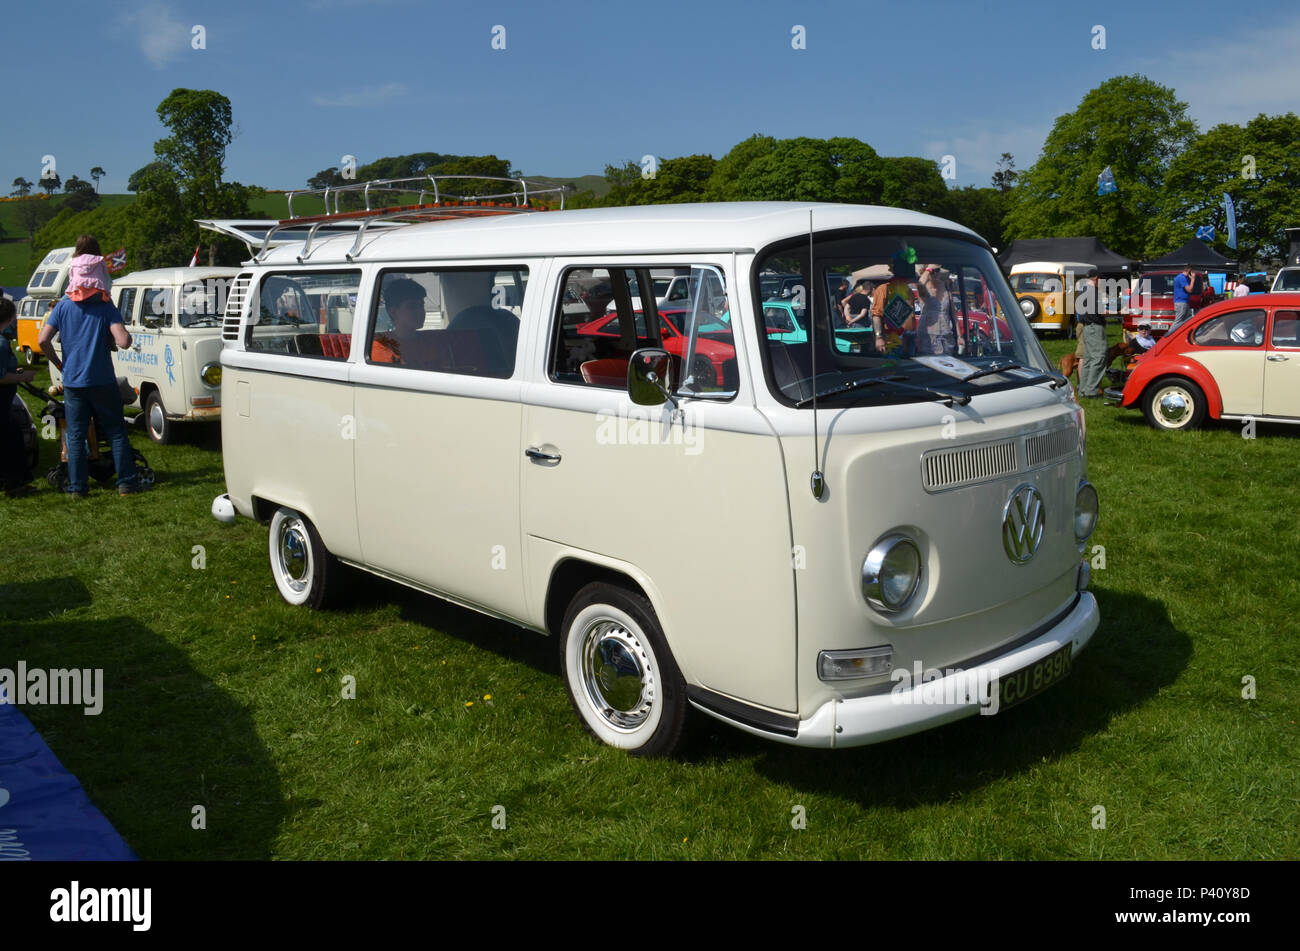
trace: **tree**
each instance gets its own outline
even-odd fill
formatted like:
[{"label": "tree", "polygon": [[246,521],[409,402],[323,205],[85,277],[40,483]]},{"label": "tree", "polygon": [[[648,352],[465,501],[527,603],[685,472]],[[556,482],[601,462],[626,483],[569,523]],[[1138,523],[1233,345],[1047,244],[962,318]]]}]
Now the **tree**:
[{"label": "tree", "polygon": [[49,176],[42,176],[39,181],[39,186],[46,191],[47,195],[53,195],[58,189],[62,183],[60,176],[56,173]]},{"label": "tree", "polygon": [[[1158,215],[1147,240],[1146,255],[1154,256],[1172,251],[1194,235],[1199,225],[1213,225],[1216,230],[1215,248],[1228,257],[1249,261],[1285,254],[1284,229],[1300,223],[1300,160],[1295,143],[1300,140],[1300,118],[1295,113],[1273,116],[1260,114],[1243,126],[1222,123],[1206,132],[1170,163]],[[1238,243],[1236,251],[1227,247],[1226,214],[1221,196],[1226,192],[1232,196],[1236,211]]]},{"label": "tree", "polygon": [[[233,116],[229,98],[213,90],[176,89],[157,107],[159,118],[172,134],[154,143],[154,152],[167,175],[152,174],[137,182],[141,200],[145,199],[146,183],[160,189],[155,201],[146,203],[141,221],[149,226],[154,237],[162,223],[154,214],[165,209],[174,209],[177,199],[182,213],[176,218],[186,224],[188,233],[181,241],[187,244],[194,236],[191,223],[194,219],[248,216],[249,189],[239,183],[223,181],[226,149],[234,137],[232,126]],[[208,265],[215,265],[219,241],[209,241]]]},{"label": "tree", "polygon": [[1005,152],[1001,154],[992,178],[992,185],[1001,193],[1005,193],[1011,190],[1016,184],[1019,174],[1015,169],[1015,162],[1012,154]]},{"label": "tree", "polygon": [[166,171],[166,167],[163,163],[155,161],[135,171],[128,177],[127,190],[134,193],[139,191],[141,184],[146,178],[151,176],[160,171]]},{"label": "tree", "polygon": [[697,202],[703,200],[704,191],[717,163],[711,155],[696,154],[666,159],[659,163],[654,176],[647,181],[645,193],[649,203],[662,204]]},{"label": "tree", "polygon": [[946,216],[948,209],[948,189],[935,161],[917,157],[904,156],[881,158],[882,195],[881,204],[913,210],[939,216]]},{"label": "tree", "polygon": [[[1186,149],[1196,135],[1196,125],[1186,116],[1186,104],[1176,98],[1174,91],[1140,75],[1112,77],[1087,93],[1076,110],[1057,118],[1035,166],[1020,174],[1019,185],[1009,193],[1015,196],[1006,220],[1008,238],[1097,236],[1118,253],[1136,257],[1142,255],[1157,217],[1165,175],[1174,156]],[[1097,177],[1109,165],[1118,185],[1118,192],[1098,197],[1096,190]]]},{"label": "tree", "polygon": [[98,193],[100,179],[106,175],[105,171],[102,167],[96,166],[90,170],[90,175],[94,180],[96,193]]},{"label": "tree", "polygon": [[330,167],[319,172],[309,178],[307,184],[310,189],[320,189],[345,184],[345,180],[337,167]]},{"label": "tree", "polygon": [[1002,223],[1008,201],[1007,196],[996,187],[967,187],[948,190],[946,216],[976,232],[993,246],[1000,249],[1006,246]]},{"label": "tree", "polygon": [[13,180],[14,191],[10,192],[12,196],[25,197],[30,194],[33,183],[20,176]]},{"label": "tree", "polygon": [[54,214],[53,210],[48,203],[35,200],[20,203],[16,213],[20,225],[27,234],[30,241],[34,241],[37,232]]},{"label": "tree", "polygon": [[93,185],[74,175],[67,180],[64,186],[66,197],[64,207],[69,208],[76,212],[84,211],[97,205],[100,199]]}]

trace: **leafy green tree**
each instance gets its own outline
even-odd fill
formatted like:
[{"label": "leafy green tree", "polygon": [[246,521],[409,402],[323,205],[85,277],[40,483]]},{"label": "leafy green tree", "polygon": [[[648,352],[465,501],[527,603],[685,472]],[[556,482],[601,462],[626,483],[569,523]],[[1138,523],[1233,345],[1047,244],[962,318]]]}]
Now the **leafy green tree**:
[{"label": "leafy green tree", "polygon": [[950,189],[946,197],[946,217],[966,226],[980,235],[994,247],[1001,249],[1006,246],[1002,223],[1008,201],[1007,196],[995,187],[983,187],[968,186],[958,189]]},{"label": "leafy green tree", "polygon": [[20,176],[13,180],[14,189],[10,196],[25,197],[30,194],[33,183]]},{"label": "leafy green tree", "polygon": [[127,188],[128,192],[138,192],[141,184],[147,176],[151,176],[160,171],[166,171],[166,167],[163,163],[154,161],[130,174],[128,179]]},{"label": "leafy green tree", "polygon": [[711,155],[696,154],[665,159],[658,164],[654,177],[646,181],[645,193],[649,203],[662,204],[697,202],[703,200],[704,191],[717,163]]},{"label": "leafy green tree", "polygon": [[704,192],[704,201],[728,201],[739,200],[745,189],[743,180],[749,166],[759,158],[770,154],[777,145],[774,137],[756,134],[736,144],[723,158],[719,159]]},{"label": "leafy green tree", "polygon": [[65,196],[64,207],[76,212],[83,211],[93,207],[99,203],[100,199],[93,185],[89,182],[85,181],[74,175],[67,180],[64,185]]},{"label": "leafy green tree", "polygon": [[[1196,227],[1209,224],[1216,228],[1215,248],[1228,257],[1248,262],[1286,254],[1284,229],[1300,224],[1300,154],[1295,143],[1300,142],[1300,118],[1294,113],[1272,116],[1260,114],[1245,125],[1221,124],[1207,131],[1170,163],[1159,211],[1148,238],[1147,256],[1157,256],[1175,249],[1195,234]],[[1221,199],[1225,192],[1232,196],[1236,211],[1238,244],[1236,251],[1227,247],[1226,213]]]},{"label": "leafy green tree", "polygon": [[[230,100],[214,90],[175,89],[157,108],[159,118],[172,134],[153,145],[161,170],[137,180],[142,234],[136,235],[146,243],[135,246],[135,253],[154,255],[153,242],[186,245],[199,237],[193,219],[248,216],[249,189],[237,182],[224,182],[226,148],[234,138]],[[239,257],[238,245],[212,238],[208,242],[208,265],[216,265],[219,247],[223,257]],[[184,235],[168,235],[168,229],[184,228]],[[158,189],[158,195],[146,196],[146,188]],[[174,214],[169,227],[163,213]],[[178,202],[180,213],[175,215]]]},{"label": "leafy green tree", "polygon": [[[1076,110],[1058,117],[1034,166],[1022,173],[1005,225],[1009,238],[1096,236],[1121,255],[1140,256],[1148,244],[1148,236],[1157,219],[1165,175],[1174,157],[1188,147],[1198,131],[1172,90],[1139,75],[1111,77],[1086,94]],[[1097,176],[1109,165],[1118,185],[1118,193],[1096,195]]]},{"label": "leafy green tree", "polygon": [[882,157],[880,171],[882,186],[880,203],[888,206],[904,208],[944,217],[948,210],[948,189],[935,161],[917,157]]},{"label": "leafy green tree", "polygon": [[338,167],[331,167],[320,171],[308,179],[308,187],[314,189],[321,189],[344,184],[346,180],[342,176]]},{"label": "leafy green tree", "polygon": [[[27,233],[29,240],[34,243],[36,234],[43,225],[53,217],[55,211],[48,202],[37,200],[29,200],[20,203],[17,212],[18,221],[23,230]],[[40,257],[45,254],[42,250]]]},{"label": "leafy green tree", "polygon": [[98,193],[100,179],[106,175],[105,171],[102,167],[96,166],[90,170],[90,176],[94,179],[96,192]]},{"label": "leafy green tree", "polygon": [[[121,205],[74,211],[65,203],[64,207],[44,224],[33,237],[31,268],[35,266],[51,248],[72,246],[81,234],[88,233],[96,236],[104,252],[109,253],[126,244],[130,225],[130,206]],[[42,202],[34,204],[47,205]]]},{"label": "leafy green tree", "polygon": [[39,181],[39,185],[48,195],[52,195],[58,190],[62,183],[60,176],[56,173],[49,176],[42,176]]},{"label": "leafy green tree", "polygon": [[998,161],[991,179],[993,187],[1001,193],[1005,193],[1011,190],[1016,184],[1021,174],[1015,168],[1015,162],[1012,154],[1004,152]]},{"label": "leafy green tree", "polygon": [[778,200],[877,203],[881,200],[883,184],[881,159],[869,145],[856,139],[845,137],[818,139],[804,137],[780,140],[756,134],[738,144],[717,163],[702,195],[705,200],[727,201],[746,200]]}]

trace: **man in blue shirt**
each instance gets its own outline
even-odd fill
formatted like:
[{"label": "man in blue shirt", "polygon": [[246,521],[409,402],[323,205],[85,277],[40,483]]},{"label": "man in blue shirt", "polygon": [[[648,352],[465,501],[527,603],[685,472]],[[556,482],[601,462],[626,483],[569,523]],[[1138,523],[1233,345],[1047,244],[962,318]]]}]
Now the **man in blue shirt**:
[{"label": "man in blue shirt", "polygon": [[[81,497],[88,495],[87,428],[92,414],[98,422],[101,433],[110,440],[120,495],[143,491],[138,482],[111,356],[111,347],[128,348],[132,339],[124,326],[122,316],[113,304],[97,296],[79,302],[65,296],[54,308],[40,331],[38,344],[51,363],[62,371],[67,425],[65,432],[70,494]],[[55,353],[51,342],[56,334],[60,337],[62,357]]]},{"label": "man in blue shirt", "polygon": [[1171,330],[1180,324],[1191,316],[1191,310],[1189,288],[1193,281],[1192,268],[1188,264],[1180,274],[1176,275],[1173,282],[1174,318]]}]

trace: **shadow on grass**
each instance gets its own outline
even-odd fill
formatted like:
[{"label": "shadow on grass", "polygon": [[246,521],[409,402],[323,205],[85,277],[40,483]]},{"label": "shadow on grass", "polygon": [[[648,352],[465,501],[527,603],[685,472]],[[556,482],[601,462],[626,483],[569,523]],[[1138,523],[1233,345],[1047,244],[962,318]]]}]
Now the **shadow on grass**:
[{"label": "shadow on grass", "polygon": [[1178,678],[1193,653],[1189,636],[1174,627],[1162,602],[1140,595],[1093,590],[1100,603],[1102,626],[1076,660],[1071,675],[1057,687],[996,717],[974,716],[940,728],[872,746],[839,750],[805,750],[772,744],[714,723],[699,730],[686,754],[688,761],[704,764],[712,760],[754,756],[755,770],[773,781],[834,796],[862,805],[900,808],[937,803],[1076,750],[1085,739],[1105,730],[1112,718],[1141,705]]},{"label": "shadow on grass", "polygon": [[[5,623],[0,660],[7,667],[24,660],[28,669],[75,668],[103,669],[102,711],[88,717],[81,706],[25,706],[22,710],[64,765],[81,783],[87,794],[142,860],[220,859],[270,859],[274,840],[288,807],[282,797],[278,773],[243,706],[191,667],[187,655],[132,618],[117,617],[95,622],[59,620]],[[192,808],[205,806],[207,830],[192,830]],[[37,584],[66,583],[66,578]]]},{"label": "shadow on grass", "polygon": [[[45,579],[0,584],[0,621],[21,621],[42,619],[91,604],[92,596],[82,581],[74,575]],[[8,644],[0,642],[0,650],[4,650]]]},{"label": "shadow on grass", "polygon": [[[397,605],[402,620],[423,626],[500,657],[525,664],[536,670],[559,677],[560,668],[555,639],[421,592],[362,571],[353,571],[343,611],[369,611],[388,605]],[[557,679],[557,688],[563,692],[563,683]]]}]

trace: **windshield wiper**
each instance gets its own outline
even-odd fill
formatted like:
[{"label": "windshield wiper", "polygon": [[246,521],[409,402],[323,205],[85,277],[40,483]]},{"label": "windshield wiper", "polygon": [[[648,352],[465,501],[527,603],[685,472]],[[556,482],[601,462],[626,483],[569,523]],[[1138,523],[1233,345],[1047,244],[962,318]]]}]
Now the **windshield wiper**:
[{"label": "windshield wiper", "polygon": [[968,395],[956,394],[908,382],[905,377],[891,376],[851,380],[794,403],[797,409],[812,404],[814,400],[826,399],[845,394],[861,388],[888,383],[904,388],[925,393],[936,399],[942,400],[947,406],[968,404],[972,398]]},{"label": "windshield wiper", "polygon": [[[1013,370],[1026,370],[1031,368],[1012,362],[1004,364],[996,365],[977,370],[961,378],[961,382],[968,382],[986,376]],[[1048,382],[1054,389],[1065,385],[1068,381],[1064,378],[1049,374],[1040,373],[1034,377],[1024,378],[1025,382],[1033,384]]]}]

